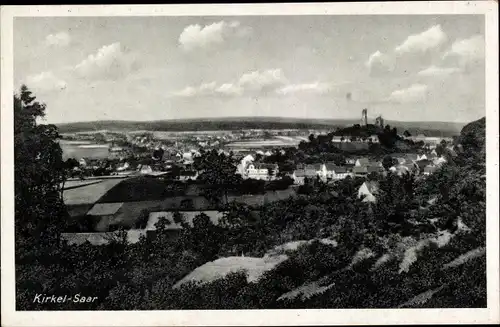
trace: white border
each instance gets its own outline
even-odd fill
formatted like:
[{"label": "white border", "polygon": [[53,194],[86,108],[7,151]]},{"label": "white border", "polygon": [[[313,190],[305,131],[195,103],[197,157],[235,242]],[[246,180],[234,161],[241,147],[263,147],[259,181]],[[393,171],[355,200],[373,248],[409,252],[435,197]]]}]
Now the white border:
[{"label": "white border", "polygon": [[[322,3],[282,4],[153,5],[115,6],[106,5],[88,6],[5,6],[1,8],[1,163],[1,198],[1,279],[2,283],[1,308],[2,326],[151,326],[170,325],[174,326],[197,325],[300,325],[349,324],[405,324],[450,323],[500,323],[499,293],[499,256],[498,161],[499,155],[498,130],[499,85],[498,80],[498,3],[493,1],[449,2]],[[14,258],[13,143],[13,95],[13,17],[50,16],[226,16],[252,15],[307,15],[437,14],[485,14],[486,48],[487,184],[487,243],[488,309],[398,309],[304,310],[172,311],[132,311],[116,312],[102,311],[44,312],[15,312]]]}]

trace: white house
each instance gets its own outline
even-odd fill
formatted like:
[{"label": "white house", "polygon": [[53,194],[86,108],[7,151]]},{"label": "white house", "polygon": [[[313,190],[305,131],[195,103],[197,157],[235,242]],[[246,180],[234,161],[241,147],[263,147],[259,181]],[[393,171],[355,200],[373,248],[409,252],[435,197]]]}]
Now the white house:
[{"label": "white house", "polygon": [[269,164],[250,163],[247,168],[246,173],[247,178],[263,180],[273,180],[275,179],[278,172],[278,168],[277,165]]},{"label": "white house", "polygon": [[330,163],[329,163],[322,165],[325,170],[324,175],[325,175],[327,179],[338,180],[344,179],[345,178],[350,175],[351,175],[347,170],[345,167],[338,166],[334,164]]},{"label": "white house", "polygon": [[115,170],[118,171],[123,171],[128,169],[129,168],[129,164],[130,163],[126,162],[123,164],[124,165],[119,167]]},{"label": "white house", "polygon": [[305,171],[301,169],[299,170],[295,170],[291,176],[294,181],[294,184],[297,185],[304,185],[305,181]]},{"label": "white house", "polygon": [[439,157],[434,160],[433,159],[433,164],[437,166],[439,166],[447,162],[447,161],[444,157],[440,156],[442,157]]},{"label": "white house", "polygon": [[152,166],[146,165],[140,165],[139,169],[139,173],[142,174],[152,174],[153,172],[152,168],[150,167]]},{"label": "white house", "polygon": [[355,165],[357,167],[365,166],[369,165],[369,159],[367,158],[360,158],[356,160]]},{"label": "white house", "polygon": [[417,161],[426,160],[428,160],[427,156],[424,154],[420,155],[422,156],[418,155],[417,157]]},{"label": "white house", "polygon": [[87,165],[87,164],[84,158],[81,158],[79,161],[79,166],[84,167],[88,166]]},{"label": "white house", "polygon": [[362,184],[358,190],[358,198],[363,200],[361,201],[366,202],[375,202],[376,200],[375,194],[376,195],[378,190],[378,186],[377,183],[367,181]]},{"label": "white house", "polygon": [[425,175],[429,175],[433,173],[437,170],[438,167],[437,167],[433,165],[427,165],[424,169],[423,174]]}]

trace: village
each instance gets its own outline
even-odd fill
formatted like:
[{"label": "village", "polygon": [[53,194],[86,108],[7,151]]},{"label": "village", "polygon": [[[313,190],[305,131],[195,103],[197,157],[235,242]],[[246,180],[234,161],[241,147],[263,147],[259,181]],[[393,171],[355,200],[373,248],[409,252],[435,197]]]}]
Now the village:
[{"label": "village", "polygon": [[[424,178],[430,175],[446,162],[444,150],[449,154],[454,150],[448,139],[400,136],[422,145],[417,153],[394,153],[384,156],[346,154],[337,156],[335,161],[316,160],[314,156],[305,163],[298,160],[290,160],[296,147],[279,147],[234,149],[217,147],[194,148],[196,140],[210,144],[205,139],[188,137],[176,140],[170,147],[142,135],[132,138],[132,146],[143,145],[139,156],[126,156],[122,148],[111,147],[108,151],[110,155],[106,159],[84,158],[74,162],[64,188],[64,200],[70,215],[70,228],[63,236],[71,244],[80,244],[88,241],[93,245],[107,244],[116,236],[119,229],[126,229],[129,244],[138,242],[141,235],[151,237],[154,233],[159,218],[164,217],[171,223],[166,227],[174,235],[183,228],[178,217],[189,224],[200,214],[207,215],[215,225],[225,213],[223,204],[210,202],[202,191],[207,187],[199,177],[204,173],[203,169],[197,169],[197,161],[211,151],[221,156],[233,158],[234,168],[233,175],[241,181],[236,192],[226,197],[226,203],[241,203],[254,208],[287,198],[301,192],[302,186],[317,182],[333,184],[346,179],[364,179],[357,191],[357,197],[364,202],[375,202],[377,197],[378,180],[390,174],[411,174]],[[345,143],[378,144],[377,134],[370,137],[338,136],[332,135],[329,142],[341,148]],[[184,144],[185,152],[176,150],[180,143]],[[288,165],[283,163],[283,158],[288,156]],[[208,138],[220,140],[216,135]]]}]

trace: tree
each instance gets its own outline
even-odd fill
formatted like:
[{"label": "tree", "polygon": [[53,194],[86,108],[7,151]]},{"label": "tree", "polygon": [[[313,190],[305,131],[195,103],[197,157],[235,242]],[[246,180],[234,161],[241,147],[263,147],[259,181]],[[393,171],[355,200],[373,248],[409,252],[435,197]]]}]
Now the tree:
[{"label": "tree", "polygon": [[66,169],[62,156],[62,150],[58,142],[59,135],[56,126],[52,125],[39,124],[37,121],[45,116],[45,105],[37,101],[27,87],[22,85],[19,95],[14,95],[14,145],[15,165],[14,169],[15,187],[15,218],[16,240],[16,253],[21,256],[25,255],[33,249],[33,244],[54,245],[59,243],[59,235],[66,221],[66,212],[62,198],[63,182],[66,177]]},{"label": "tree", "polygon": [[75,168],[79,167],[79,163],[76,159],[72,158],[68,158],[63,164],[64,173],[62,182],[61,193],[61,197],[62,197],[66,180],[71,177],[72,177],[74,169]]},{"label": "tree", "polygon": [[314,143],[316,140],[315,136],[314,134],[310,134],[308,138],[308,139],[310,143]]},{"label": "tree", "polygon": [[288,174],[291,174],[296,169],[296,165],[293,161],[289,160],[288,160],[280,164],[279,165],[279,169],[278,176],[282,178]]},{"label": "tree", "polygon": [[407,130],[405,130],[403,134],[405,137],[411,137],[412,136],[410,132]]},{"label": "tree", "polygon": [[190,210],[194,209],[194,204],[192,199],[183,199],[180,204],[181,208],[186,210]]},{"label": "tree", "polygon": [[216,203],[220,203],[221,196],[224,196],[226,205],[228,202],[228,192],[236,187],[240,182],[241,176],[237,175],[236,172],[237,161],[233,156],[232,152],[227,156],[223,153],[219,153],[215,150],[207,152],[203,152],[200,157],[196,158],[194,164],[196,169],[201,172],[199,179],[209,186],[206,190],[205,196]]},{"label": "tree", "polygon": [[174,223],[178,224],[182,224],[184,222],[184,218],[183,214],[178,211],[174,211],[173,215],[173,219]]},{"label": "tree", "polygon": [[392,167],[394,165],[394,161],[392,157],[388,155],[384,157],[382,161],[382,164],[385,170],[388,171],[390,167]]},{"label": "tree", "polygon": [[163,148],[159,148],[154,150],[152,155],[153,159],[157,160],[161,160],[163,158],[164,152]]},{"label": "tree", "polygon": [[273,180],[275,176],[275,172],[274,168],[268,168],[268,178],[269,180]]}]

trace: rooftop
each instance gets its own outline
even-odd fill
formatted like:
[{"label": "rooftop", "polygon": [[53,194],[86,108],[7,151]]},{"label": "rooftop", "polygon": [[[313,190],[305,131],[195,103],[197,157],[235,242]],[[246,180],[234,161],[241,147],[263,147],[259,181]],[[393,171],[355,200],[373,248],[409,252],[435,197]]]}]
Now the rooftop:
[{"label": "rooftop", "polygon": [[306,165],[305,169],[308,170],[314,170],[316,171],[321,170],[322,164],[318,163],[314,164],[310,164]]},{"label": "rooftop", "polygon": [[305,177],[306,173],[305,170],[301,169],[300,170],[296,170],[294,171],[295,177]]}]

